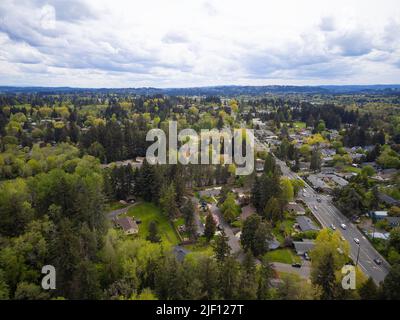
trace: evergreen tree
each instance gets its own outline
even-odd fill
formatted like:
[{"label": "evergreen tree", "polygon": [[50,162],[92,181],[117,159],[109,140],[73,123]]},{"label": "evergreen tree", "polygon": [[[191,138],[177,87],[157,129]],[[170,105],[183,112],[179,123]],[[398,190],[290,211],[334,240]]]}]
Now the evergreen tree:
[{"label": "evergreen tree", "polygon": [[325,300],[329,300],[334,299],[335,295],[335,291],[336,283],[335,273],[334,258],[331,252],[329,252],[322,257],[321,257],[320,261],[318,265],[312,274],[312,280],[313,284],[317,285],[322,288],[322,293],[321,298]]},{"label": "evergreen tree", "polygon": [[210,241],[214,235],[216,231],[216,223],[211,213],[212,212],[209,212],[206,218],[205,225],[204,235],[208,242],[209,241]]},{"label": "evergreen tree", "polygon": [[379,294],[378,287],[375,283],[371,277],[369,277],[367,281],[364,282],[358,290],[360,297],[363,300],[375,300],[379,299]]},{"label": "evergreen tree", "polygon": [[229,238],[226,235],[224,231],[222,231],[220,235],[216,236],[214,245],[213,249],[214,249],[216,259],[220,262],[224,261],[224,259],[230,255],[231,248],[230,247],[228,243]]},{"label": "evergreen tree", "polygon": [[149,224],[149,233],[146,239],[154,243],[157,243],[161,241],[161,239],[158,233],[158,229],[157,222],[155,221],[151,221]]}]

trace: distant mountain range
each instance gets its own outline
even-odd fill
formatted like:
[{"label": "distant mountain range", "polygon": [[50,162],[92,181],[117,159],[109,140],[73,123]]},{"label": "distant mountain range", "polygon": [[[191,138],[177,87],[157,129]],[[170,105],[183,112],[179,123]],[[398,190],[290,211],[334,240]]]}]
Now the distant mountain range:
[{"label": "distant mountain range", "polygon": [[0,93],[8,93],[12,94],[21,93],[40,93],[45,94],[78,93],[126,93],[142,95],[154,95],[159,94],[175,96],[227,96],[250,95],[261,95],[270,93],[281,94],[295,93],[306,94],[355,94],[359,93],[380,94],[400,94],[400,85],[332,85],[310,86],[283,86],[279,85],[259,86],[240,86],[228,85],[226,86],[192,87],[190,88],[155,88],[151,87],[133,88],[85,88],[63,87],[28,87],[6,86],[0,86]]}]

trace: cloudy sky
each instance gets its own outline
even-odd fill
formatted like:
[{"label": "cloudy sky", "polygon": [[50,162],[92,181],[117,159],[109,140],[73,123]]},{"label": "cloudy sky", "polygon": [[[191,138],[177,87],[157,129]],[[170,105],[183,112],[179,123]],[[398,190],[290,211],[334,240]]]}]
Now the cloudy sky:
[{"label": "cloudy sky", "polygon": [[310,0],[135,0],[0,0],[0,85],[70,86],[87,87],[182,87],[232,84],[243,85],[288,84],[353,84],[400,83],[400,4],[398,0],[338,0],[332,1]]}]

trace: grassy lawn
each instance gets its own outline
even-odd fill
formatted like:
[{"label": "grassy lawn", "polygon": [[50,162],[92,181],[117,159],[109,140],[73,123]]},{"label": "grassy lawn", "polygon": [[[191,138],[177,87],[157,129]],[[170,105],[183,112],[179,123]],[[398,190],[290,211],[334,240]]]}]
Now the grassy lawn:
[{"label": "grassy lawn", "polygon": [[294,122],[293,125],[295,128],[304,129],[306,128],[306,123],[304,122]]},{"label": "grassy lawn", "polygon": [[187,245],[183,246],[192,253],[189,254],[195,254],[193,255],[201,254],[205,255],[210,256],[214,255],[213,247],[202,238],[200,238],[198,242],[199,243]]},{"label": "grassy lawn", "polygon": [[347,172],[351,172],[355,173],[360,174],[362,169],[360,168],[355,167],[351,166],[347,166],[344,168]]},{"label": "grassy lawn", "polygon": [[175,231],[171,225],[167,217],[166,217],[161,213],[159,208],[153,204],[144,202],[137,205],[128,210],[128,215],[142,221],[139,225],[139,236],[144,239],[148,236],[148,226],[151,221],[156,221],[158,225],[158,231],[164,245],[168,245],[173,246],[178,244],[179,240],[177,235]]},{"label": "grassy lawn", "polygon": [[265,256],[269,261],[274,262],[279,262],[289,264],[291,264],[295,262],[301,262],[301,260],[292,250],[288,249],[279,249],[271,251],[270,251],[265,254]]}]

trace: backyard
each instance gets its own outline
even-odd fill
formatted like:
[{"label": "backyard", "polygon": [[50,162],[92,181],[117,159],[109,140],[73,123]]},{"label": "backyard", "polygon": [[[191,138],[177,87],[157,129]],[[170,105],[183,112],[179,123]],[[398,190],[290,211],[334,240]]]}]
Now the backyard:
[{"label": "backyard", "polygon": [[138,225],[139,227],[139,237],[146,239],[148,232],[149,225],[151,221],[156,221],[158,228],[158,232],[164,245],[171,246],[177,245],[179,241],[178,237],[174,229],[170,223],[167,217],[163,215],[158,207],[151,203],[143,202],[129,209],[127,215],[135,218],[135,220],[139,220],[142,222]]},{"label": "backyard", "polygon": [[264,256],[271,262],[278,262],[288,264],[296,263],[300,263],[301,262],[301,258],[295,254],[292,250],[286,248],[284,249],[279,249],[267,252]]}]

